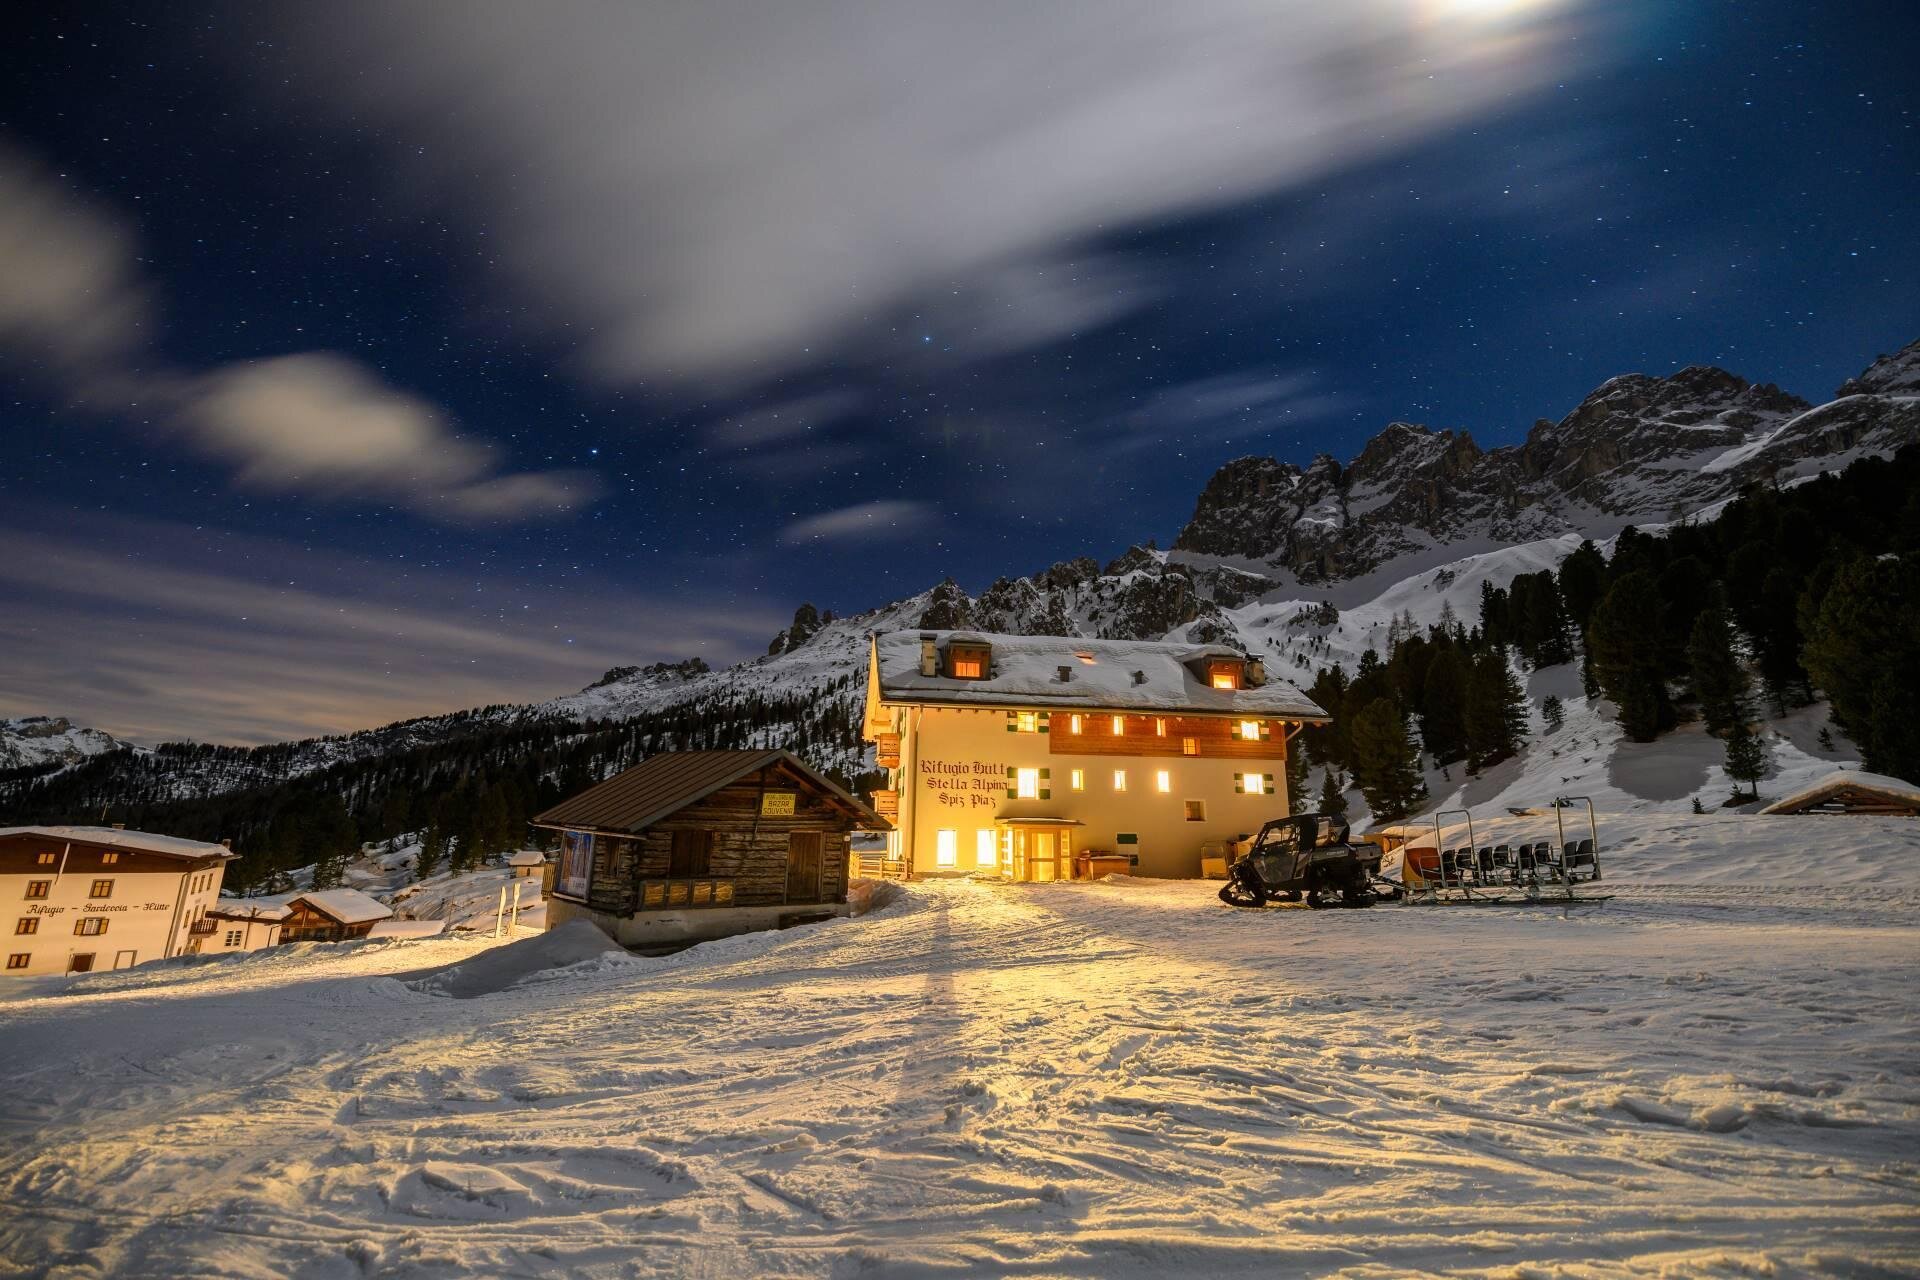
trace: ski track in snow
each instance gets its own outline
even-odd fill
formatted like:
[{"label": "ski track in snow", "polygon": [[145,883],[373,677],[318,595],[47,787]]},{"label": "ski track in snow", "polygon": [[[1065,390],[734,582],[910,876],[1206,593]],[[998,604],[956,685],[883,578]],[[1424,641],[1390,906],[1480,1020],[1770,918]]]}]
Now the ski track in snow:
[{"label": "ski track in snow", "polygon": [[[864,919],[726,940],[662,959],[607,956],[471,1001],[434,998],[392,979],[490,946],[475,939],[288,949],[241,960],[46,982],[1,999],[0,1273],[8,1276],[909,1275],[1163,1276],[1170,1274],[1910,1274],[1920,1267],[1920,988],[1920,825],[1877,824],[1879,882],[1797,891],[1742,885],[1737,861],[1717,884],[1636,884],[1633,855],[1616,858],[1612,903],[1581,909],[1230,910],[1200,881],[1034,886],[932,881]],[[1843,820],[1749,819],[1796,841],[1821,838]]]}]

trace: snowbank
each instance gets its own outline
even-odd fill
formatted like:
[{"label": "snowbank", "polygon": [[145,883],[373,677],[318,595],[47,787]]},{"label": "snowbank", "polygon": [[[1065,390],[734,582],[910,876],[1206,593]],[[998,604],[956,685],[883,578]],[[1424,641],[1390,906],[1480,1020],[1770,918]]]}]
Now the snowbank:
[{"label": "snowbank", "polygon": [[405,983],[410,989],[426,994],[466,999],[503,991],[515,986],[550,978],[556,970],[615,957],[624,961],[629,956],[622,946],[588,919],[575,919],[541,934],[498,947]]}]

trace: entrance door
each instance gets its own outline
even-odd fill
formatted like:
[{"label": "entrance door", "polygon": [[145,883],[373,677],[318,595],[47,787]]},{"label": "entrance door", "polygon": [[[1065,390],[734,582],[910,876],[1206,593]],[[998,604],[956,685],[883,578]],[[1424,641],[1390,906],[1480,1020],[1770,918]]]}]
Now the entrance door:
[{"label": "entrance door", "polygon": [[70,957],[68,973],[82,973],[89,972],[93,969],[94,956],[91,952],[86,954],[76,954]]},{"label": "entrance door", "polygon": [[1038,881],[1051,881],[1057,879],[1059,842],[1057,833],[1052,831],[1035,831],[1031,836],[1030,866],[1032,879]]},{"label": "entrance door", "polygon": [[816,832],[790,834],[787,865],[787,902],[818,902],[821,894],[822,835]]},{"label": "entrance door", "polygon": [[136,952],[132,950],[122,950],[116,953],[113,968],[118,969],[132,967],[136,962]]}]

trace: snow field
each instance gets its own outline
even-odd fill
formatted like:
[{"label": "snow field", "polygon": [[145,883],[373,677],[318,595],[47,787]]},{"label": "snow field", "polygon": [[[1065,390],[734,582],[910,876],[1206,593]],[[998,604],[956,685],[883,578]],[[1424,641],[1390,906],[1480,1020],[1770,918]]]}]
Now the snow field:
[{"label": "snow field", "polygon": [[[1726,817],[1727,829],[1664,856],[1627,847],[1652,833],[1621,819],[1606,906],[1576,910],[1233,911],[1203,881],[1014,886],[968,881],[921,883],[867,917],[714,943],[665,958],[589,960],[474,999],[446,999],[393,979],[488,948],[478,941],[298,948],[238,962],[96,976],[53,998],[0,998],[0,1199],[0,1275],[843,1275],[1491,1274],[1495,1275],[1902,1274],[1920,1267],[1920,1063],[1915,1056],[1920,903],[1919,825],[1869,821],[1875,882],[1799,892],[1752,886],[1755,851],[1843,821]],[[1718,883],[1636,883],[1665,869]]]}]

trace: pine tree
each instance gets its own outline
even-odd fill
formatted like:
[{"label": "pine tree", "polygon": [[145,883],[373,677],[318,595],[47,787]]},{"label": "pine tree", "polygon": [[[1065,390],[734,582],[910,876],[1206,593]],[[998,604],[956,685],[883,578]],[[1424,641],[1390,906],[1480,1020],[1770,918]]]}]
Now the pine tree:
[{"label": "pine tree", "polygon": [[1287,744],[1285,773],[1291,813],[1307,812],[1310,801],[1308,781],[1309,777],[1309,763],[1304,745],[1301,741],[1296,740]]},{"label": "pine tree", "polygon": [[1541,706],[1544,725],[1549,734],[1556,734],[1564,727],[1565,717],[1563,702],[1558,695],[1549,695]]},{"label": "pine tree", "polygon": [[1355,779],[1376,821],[1403,819],[1428,798],[1417,755],[1398,707],[1388,698],[1382,697],[1371,701],[1354,720],[1351,733]]},{"label": "pine tree", "polygon": [[1687,647],[1687,654],[1693,691],[1699,702],[1704,723],[1709,732],[1720,733],[1747,720],[1746,696],[1751,683],[1734,650],[1730,616],[1716,599],[1695,617]]},{"label": "pine tree", "polygon": [[1654,572],[1638,568],[1617,579],[1596,608],[1590,634],[1591,653],[1595,674],[1607,697],[1615,703],[1623,731],[1634,741],[1648,742],[1673,723],[1672,708],[1666,690],[1661,644],[1663,609]]},{"label": "pine tree", "polygon": [[1467,748],[1466,713],[1468,666],[1457,651],[1449,645],[1435,654],[1426,671],[1419,717],[1422,743],[1436,764],[1443,766],[1464,757]]},{"label": "pine tree", "polygon": [[1348,817],[1349,807],[1344,784],[1337,767],[1327,766],[1319,798],[1319,812],[1344,821]]},{"label": "pine tree", "polygon": [[1467,755],[1469,771],[1475,773],[1516,755],[1527,738],[1528,706],[1523,690],[1500,650],[1490,648],[1475,659],[1468,678],[1466,711]]},{"label": "pine tree", "polygon": [[1770,754],[1764,742],[1743,723],[1735,725],[1727,737],[1725,747],[1725,770],[1737,782],[1746,782],[1749,786],[1749,799],[1758,800],[1757,783],[1768,767]]},{"label": "pine tree", "polygon": [[1801,609],[1807,634],[1804,664],[1830,700],[1832,720],[1859,746],[1868,769],[1905,778],[1920,777],[1920,729],[1915,722],[1916,683],[1920,683],[1920,568],[1920,554],[1881,558],[1863,554],[1841,567],[1817,604],[1809,597]]}]

